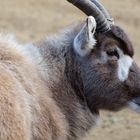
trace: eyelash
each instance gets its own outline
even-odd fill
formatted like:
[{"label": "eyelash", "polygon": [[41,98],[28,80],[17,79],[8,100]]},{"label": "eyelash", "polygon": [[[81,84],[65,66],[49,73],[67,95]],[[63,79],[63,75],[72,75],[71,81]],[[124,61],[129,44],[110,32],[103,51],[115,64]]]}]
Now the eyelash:
[{"label": "eyelash", "polygon": [[115,50],[111,50],[106,52],[108,56],[112,57],[115,56],[119,59],[120,57],[118,53],[117,49],[113,49]]}]

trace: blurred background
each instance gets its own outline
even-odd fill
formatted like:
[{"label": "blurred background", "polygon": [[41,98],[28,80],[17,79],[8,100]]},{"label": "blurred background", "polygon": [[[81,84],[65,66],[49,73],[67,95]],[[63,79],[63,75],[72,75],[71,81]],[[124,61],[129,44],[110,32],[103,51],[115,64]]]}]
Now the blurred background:
[{"label": "blurred background", "polygon": [[[86,16],[81,12],[70,4],[65,1],[67,0],[0,0],[0,32],[7,33],[11,33],[15,34],[19,41],[20,42],[30,42],[37,41],[42,39],[46,36],[57,32],[61,29],[76,22],[80,20],[85,20]],[[94,129],[90,134],[85,140],[140,140],[140,115],[137,114],[131,111],[126,109],[117,113],[101,112],[101,118],[102,122],[100,126]],[[140,65],[140,0],[100,0],[110,12],[114,18],[116,24],[121,26],[129,35],[134,45],[135,51],[135,56],[136,62]]]}]

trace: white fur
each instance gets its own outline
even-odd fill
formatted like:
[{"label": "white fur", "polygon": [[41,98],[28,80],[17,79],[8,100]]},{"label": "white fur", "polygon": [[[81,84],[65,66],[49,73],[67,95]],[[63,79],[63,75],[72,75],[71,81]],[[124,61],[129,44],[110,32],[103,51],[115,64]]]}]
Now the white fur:
[{"label": "white fur", "polygon": [[43,59],[40,53],[38,48],[33,45],[32,43],[27,43],[29,44],[25,44],[20,48],[18,48],[20,52],[21,50],[23,55],[26,55],[27,58],[28,56],[28,60],[29,59],[34,63],[38,65],[39,64],[43,61]]},{"label": "white fur", "polygon": [[89,38],[88,47],[91,49],[93,49],[93,45],[94,47],[96,43],[95,37],[94,39],[94,35],[96,30],[96,22],[94,17],[90,16],[88,18],[88,34]]},{"label": "white fur", "polygon": [[120,51],[119,50],[120,58],[118,61],[118,77],[120,81],[125,82],[123,81],[127,80],[129,73],[130,67],[132,66],[133,60],[130,56],[124,54],[122,53],[124,52]]},{"label": "white fur", "polygon": [[0,43],[5,44],[9,45],[7,46],[12,46],[16,48],[18,45],[18,44],[14,35],[12,34],[5,34],[7,35],[3,34],[0,34]]},{"label": "white fur", "polygon": [[[85,24],[79,33],[78,33],[74,40],[73,44],[75,52],[79,54],[80,56],[84,56],[91,50],[88,48],[82,49],[83,44],[83,40],[82,36],[84,33],[83,34],[85,27],[86,29],[86,25]],[[83,37],[85,37],[84,35]],[[84,47],[85,47],[85,46],[84,45]]]},{"label": "white fur", "polygon": [[25,44],[25,45],[23,44],[19,44],[16,39],[16,38],[13,34],[9,34],[5,35],[6,34],[0,34],[0,43],[2,44],[6,44],[7,47],[15,49],[20,54],[25,56],[25,60],[26,58],[28,62],[32,63],[39,64],[43,59],[40,53],[39,54],[39,50],[35,47],[34,47],[32,43]]},{"label": "white fur", "polygon": [[128,103],[128,107],[132,110],[138,113],[140,113],[140,106],[135,103],[131,101]]},{"label": "white fur", "polygon": [[89,16],[87,20],[87,24],[83,26],[83,27],[76,37],[75,36],[74,43],[74,49],[80,56],[84,56],[88,54],[95,45],[96,43],[96,39],[95,41],[94,35],[96,28],[96,22],[94,18],[95,17]]}]

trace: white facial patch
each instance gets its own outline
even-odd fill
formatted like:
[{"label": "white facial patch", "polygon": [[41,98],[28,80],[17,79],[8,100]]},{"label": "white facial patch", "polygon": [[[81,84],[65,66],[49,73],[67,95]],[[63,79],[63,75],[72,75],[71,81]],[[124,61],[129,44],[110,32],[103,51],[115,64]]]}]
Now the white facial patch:
[{"label": "white facial patch", "polygon": [[131,100],[128,104],[128,107],[132,110],[138,113],[140,113],[140,106],[135,103],[132,101]]},{"label": "white facial patch", "polygon": [[127,80],[130,68],[132,66],[133,60],[130,56],[123,54],[123,53],[119,48],[120,55],[120,59],[118,61],[118,77],[120,81],[125,82],[123,81]]}]

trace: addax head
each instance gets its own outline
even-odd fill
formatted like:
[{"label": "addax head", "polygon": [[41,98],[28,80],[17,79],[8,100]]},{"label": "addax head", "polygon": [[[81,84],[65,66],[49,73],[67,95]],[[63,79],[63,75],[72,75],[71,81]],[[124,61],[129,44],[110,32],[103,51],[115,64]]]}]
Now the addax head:
[{"label": "addax head", "polygon": [[68,0],[72,3],[79,8],[89,16],[85,24],[75,38],[73,42],[73,48],[75,53],[78,57],[78,61],[80,61],[81,66],[81,70],[84,88],[85,96],[88,105],[91,110],[92,111],[96,110],[105,109],[109,110],[116,111],[124,107],[129,106],[139,112],[139,102],[138,98],[140,98],[140,70],[134,61],[133,58],[134,53],[132,44],[125,32],[119,27],[114,25],[113,22],[108,13],[102,5],[96,0]]}]

